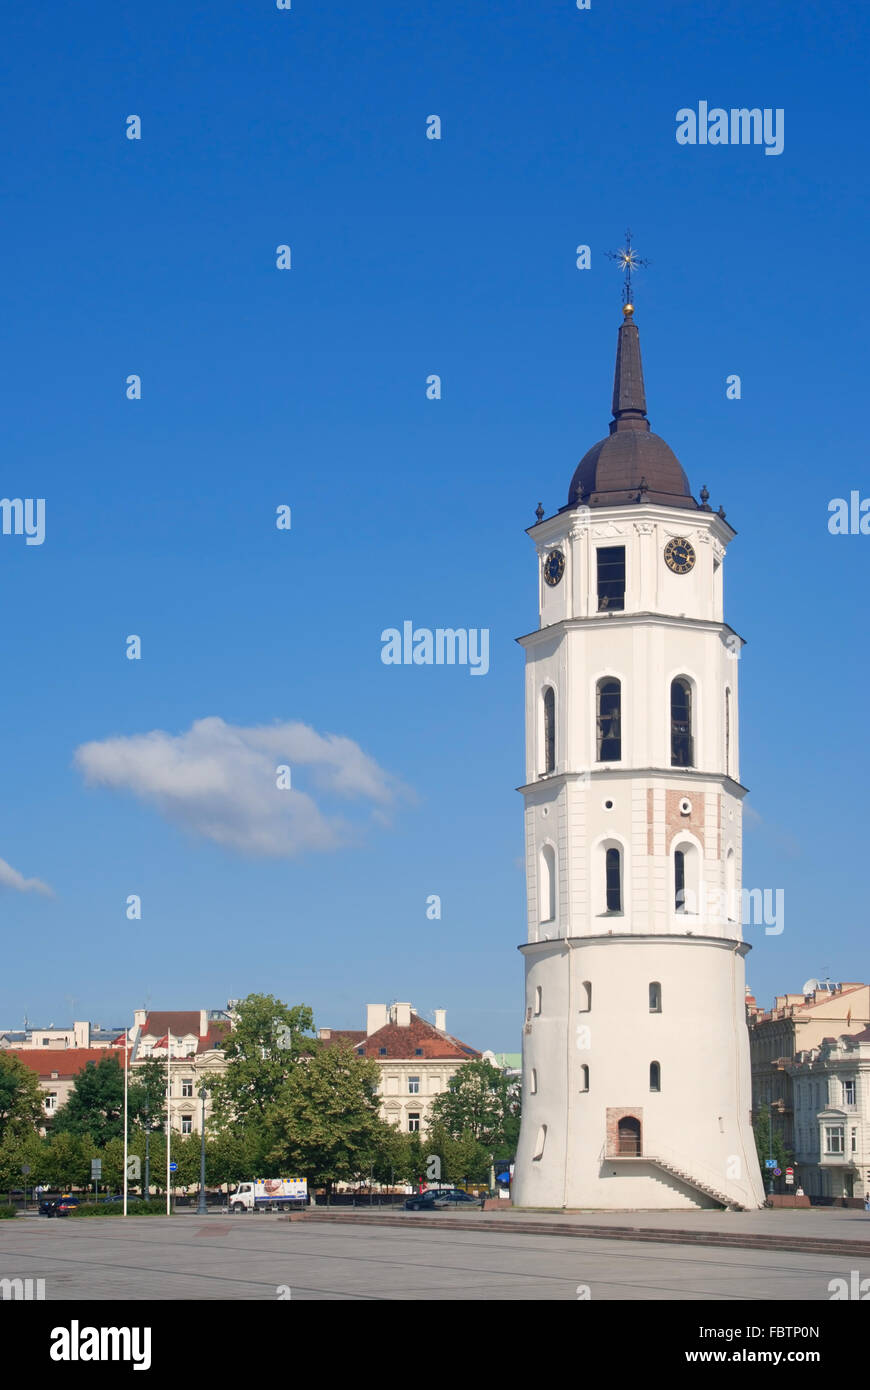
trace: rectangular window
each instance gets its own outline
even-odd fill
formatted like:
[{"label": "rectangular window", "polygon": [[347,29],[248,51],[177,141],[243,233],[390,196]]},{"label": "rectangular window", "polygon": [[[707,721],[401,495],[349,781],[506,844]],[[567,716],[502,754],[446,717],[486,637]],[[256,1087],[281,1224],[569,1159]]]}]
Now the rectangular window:
[{"label": "rectangular window", "polygon": [[46,1111],[50,1113],[56,1109],[57,1105],[57,1093],[48,1093],[45,1098],[44,1102]]},{"label": "rectangular window", "polygon": [[420,1078],[416,1076],[408,1077],[408,1090],[409,1094],[418,1094],[420,1090]]},{"label": "rectangular window", "polygon": [[844,1097],[846,1105],[854,1105],[856,1101],[856,1084],[854,1080],[846,1080],[844,1084]]},{"label": "rectangular window", "polygon": [[851,1152],[853,1153],[857,1152],[857,1129],[852,1127],[851,1132]]},{"label": "rectangular window", "polygon": [[408,1115],[408,1132],[412,1133],[419,1132],[420,1128],[420,1114],[415,1112]]},{"label": "rectangular window", "polygon": [[597,577],[598,611],[624,611],[625,581],[625,546],[615,546],[613,547],[602,547],[597,550]]},{"label": "rectangular window", "polygon": [[831,1155],[844,1154],[844,1126],[829,1125],[825,1127],[825,1153]]},{"label": "rectangular window", "polygon": [[182,1088],[181,1093],[183,1098],[191,1098],[193,1095],[193,1080],[189,1078],[182,1079]]},{"label": "rectangular window", "polygon": [[192,1116],[186,1115],[181,1117],[181,1130],[182,1134],[190,1134],[192,1131]]}]

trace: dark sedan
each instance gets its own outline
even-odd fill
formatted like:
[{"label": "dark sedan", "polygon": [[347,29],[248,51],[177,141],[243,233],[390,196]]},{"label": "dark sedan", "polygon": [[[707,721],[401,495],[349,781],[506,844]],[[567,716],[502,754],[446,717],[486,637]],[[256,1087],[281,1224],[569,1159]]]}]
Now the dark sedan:
[{"label": "dark sedan", "polygon": [[39,1213],[48,1217],[59,1217],[67,1215],[69,1211],[79,1206],[79,1199],[66,1195],[58,1197],[48,1198],[41,1202],[39,1206]]}]

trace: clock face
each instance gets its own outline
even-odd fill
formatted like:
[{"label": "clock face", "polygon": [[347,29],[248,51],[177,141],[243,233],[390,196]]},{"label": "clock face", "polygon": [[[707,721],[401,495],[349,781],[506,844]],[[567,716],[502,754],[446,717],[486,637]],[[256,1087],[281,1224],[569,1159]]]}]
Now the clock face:
[{"label": "clock face", "polygon": [[544,577],[547,584],[552,587],[558,584],[564,574],[565,560],[563,553],[559,549],[554,549],[549,553],[544,561],[543,568]]},{"label": "clock face", "polygon": [[664,552],[665,562],[671,571],[678,574],[687,574],[693,567],[696,560],[696,554],[693,547],[687,539],[678,537],[670,540],[667,545]]}]

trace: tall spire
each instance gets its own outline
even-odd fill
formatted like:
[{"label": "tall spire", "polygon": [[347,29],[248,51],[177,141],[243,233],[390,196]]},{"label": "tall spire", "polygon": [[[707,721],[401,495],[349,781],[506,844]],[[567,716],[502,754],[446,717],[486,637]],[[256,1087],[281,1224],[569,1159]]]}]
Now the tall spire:
[{"label": "tall spire", "polygon": [[595,507],[633,505],[639,502],[652,502],[674,507],[697,509],[685,472],[666,442],[652,431],[646,414],[646,404],[638,329],[633,320],[633,306],[627,302],[623,308],[623,322],[619,328],[612,404],[613,419],[609,426],[609,435],[589,449],[575,470],[569,491],[569,507],[580,505]]},{"label": "tall spire", "polygon": [[624,321],[619,328],[612,405],[613,421],[610,425],[611,435],[619,430],[632,429],[649,431],[650,427],[646,415],[646,404],[638,329],[633,320],[633,307],[629,304],[623,309]]}]

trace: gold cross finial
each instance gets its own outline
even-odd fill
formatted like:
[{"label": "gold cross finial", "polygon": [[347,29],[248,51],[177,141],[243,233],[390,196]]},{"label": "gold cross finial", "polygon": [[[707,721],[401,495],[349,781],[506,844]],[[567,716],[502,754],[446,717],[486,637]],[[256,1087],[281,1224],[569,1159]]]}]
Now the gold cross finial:
[{"label": "gold cross finial", "polygon": [[625,246],[614,252],[605,253],[609,259],[616,261],[624,272],[623,301],[623,312],[626,318],[630,318],[634,310],[632,298],[631,275],[633,270],[649,267],[650,262],[639,257],[632,246],[630,229],[627,229],[625,236]]}]

